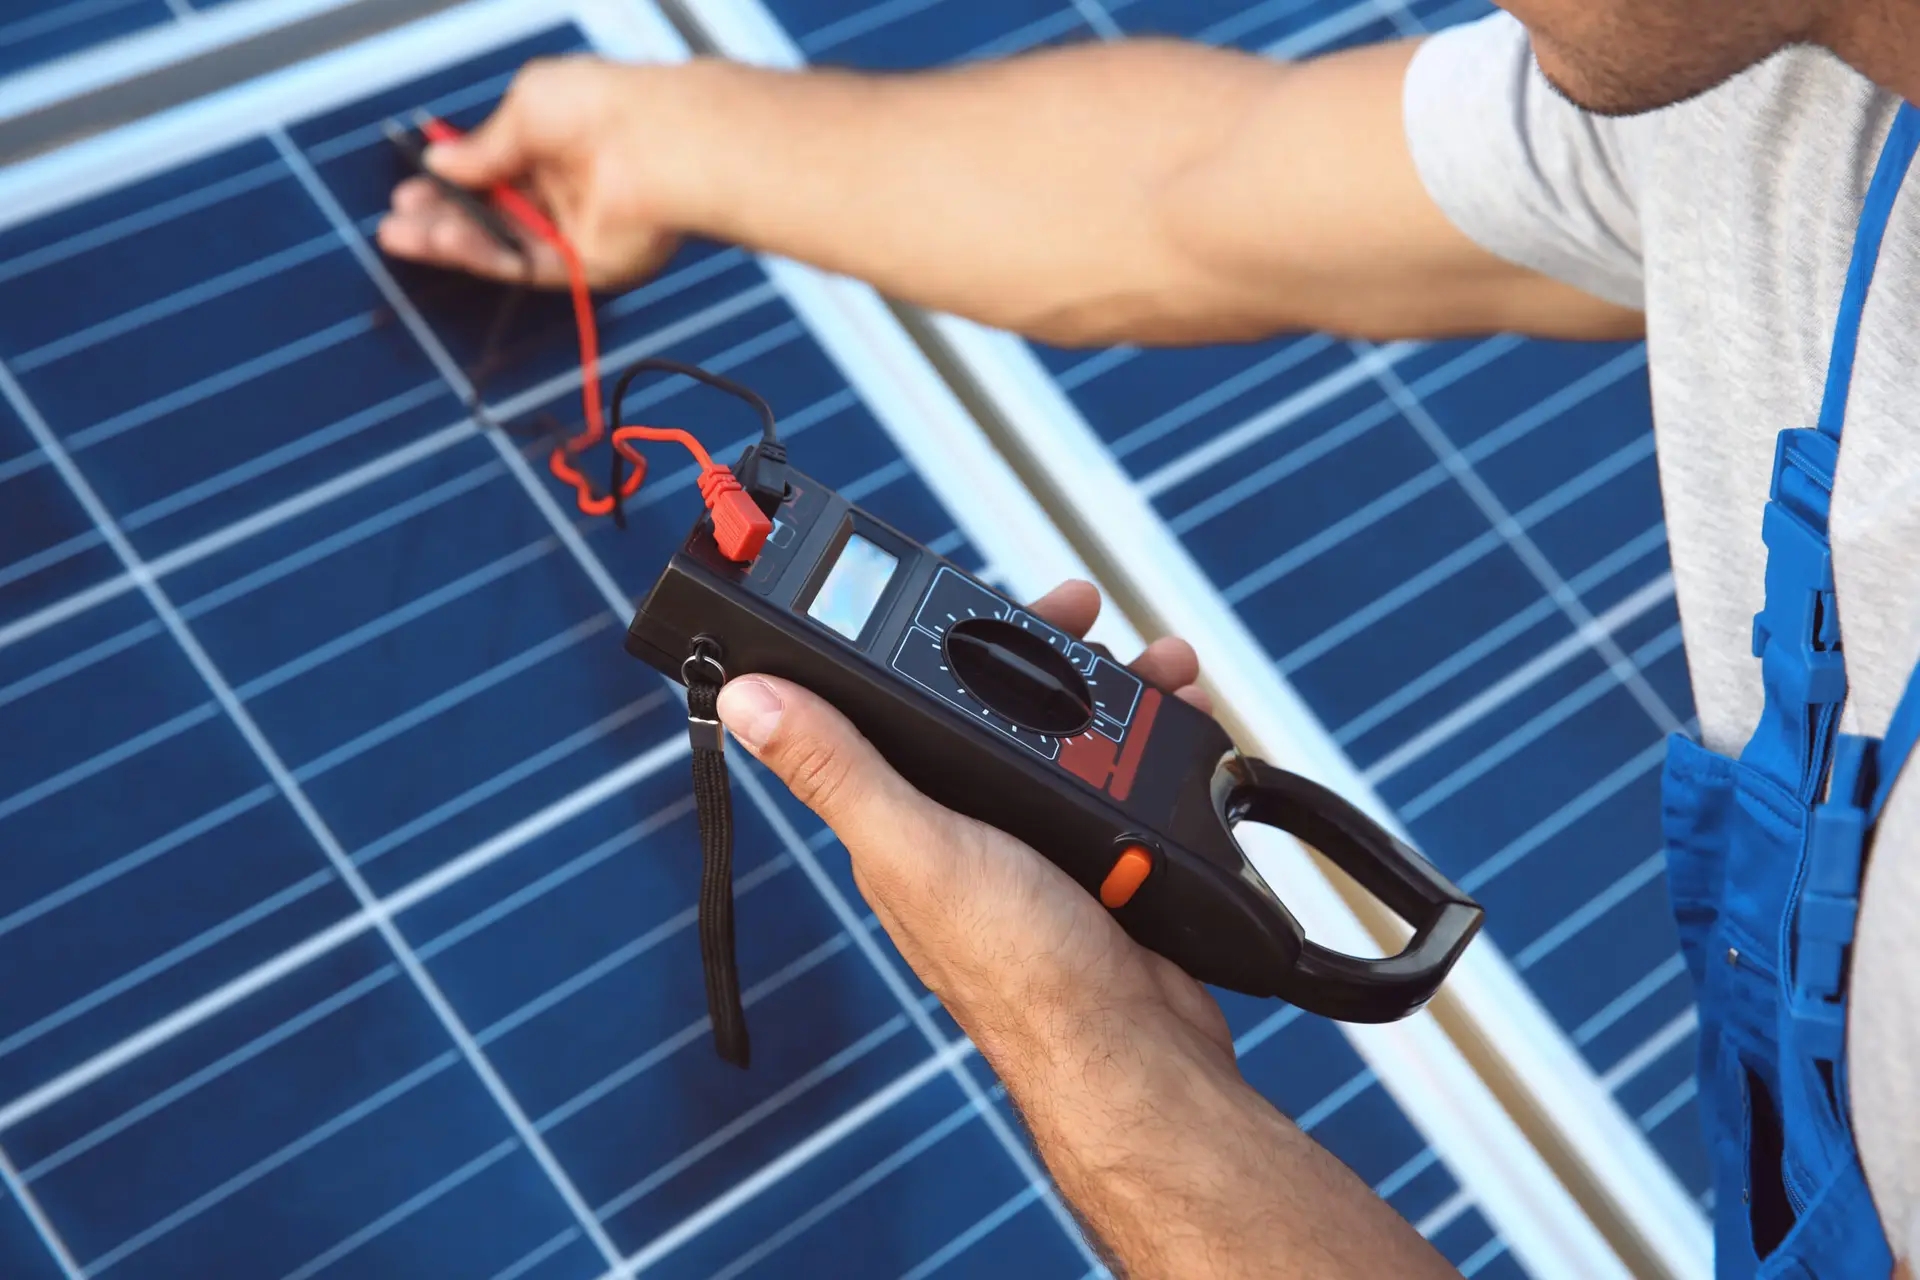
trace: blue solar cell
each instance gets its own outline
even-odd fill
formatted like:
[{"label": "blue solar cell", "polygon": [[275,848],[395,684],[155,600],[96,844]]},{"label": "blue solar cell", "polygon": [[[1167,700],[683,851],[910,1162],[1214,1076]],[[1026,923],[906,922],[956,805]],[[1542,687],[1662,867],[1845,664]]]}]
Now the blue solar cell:
[{"label": "blue solar cell", "polygon": [[[1652,444],[1643,347],[1489,340],[1375,347],[1309,334],[1243,346],[1174,351],[1033,349],[1043,365],[1357,766],[1397,811],[1425,851],[1490,905],[1488,930],[1687,1188],[1701,1195],[1709,1179],[1692,1114],[1692,1004],[1665,909],[1656,800],[1663,737],[1692,727],[1691,699],[1672,596]],[[808,58],[880,66],[926,65],[1041,43],[1079,22],[1078,35],[1168,33],[1290,57],[1437,28],[1487,13],[1483,0],[1092,1],[1021,6],[993,27],[978,5],[764,0]]]},{"label": "blue solar cell", "polygon": [[166,0],[66,0],[49,5],[35,0],[5,0],[0,5],[0,77],[112,40],[174,21],[178,15]]},{"label": "blue solar cell", "polygon": [[10,1276],[17,1276],[21,1280],[61,1280],[63,1272],[50,1247],[41,1237],[19,1200],[10,1192],[0,1193],[0,1259],[7,1260]]},{"label": "blue solar cell", "polygon": [[993,56],[1019,47],[1087,37],[1096,33],[1087,24],[1087,16],[1071,4],[1038,0],[989,0],[957,7],[937,0],[894,0],[870,6],[851,5],[833,0],[801,0],[793,6],[790,28],[809,59],[825,63],[909,67],[957,58]]},{"label": "blue solar cell", "polygon": [[784,0],[770,6],[809,61],[877,67],[910,67],[1005,54],[1043,45],[1119,35],[1174,35],[1254,49],[1321,51],[1421,31],[1486,13],[1486,0],[1269,0],[1251,5],[1232,0],[999,0],[960,6],[941,0]]},{"label": "blue solar cell", "polygon": [[0,449],[7,457],[0,465],[0,482],[9,485],[9,500],[0,511],[0,543],[10,550],[9,565],[0,571],[0,612],[11,617],[54,602],[112,573],[117,563],[92,527],[84,511],[57,479],[40,468],[30,437],[5,407],[0,405]]}]

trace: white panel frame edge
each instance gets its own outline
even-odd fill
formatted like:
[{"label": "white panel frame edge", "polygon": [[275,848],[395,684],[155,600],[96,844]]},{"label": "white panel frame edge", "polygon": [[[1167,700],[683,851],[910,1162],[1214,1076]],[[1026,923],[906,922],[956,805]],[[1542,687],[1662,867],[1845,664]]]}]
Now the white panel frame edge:
[{"label": "white panel frame edge", "polygon": [[347,7],[358,0],[241,0],[220,8],[170,20],[166,25],[144,29],[65,55],[0,80],[0,122],[124,82],[327,11]]},{"label": "white panel frame edge", "polygon": [[[1098,530],[1110,563],[1127,566],[1132,598],[1147,601],[1155,616],[1130,620],[1140,629],[1180,634],[1198,648],[1209,683],[1246,726],[1254,750],[1272,762],[1333,786],[1404,837],[1405,831],[1205,578],[1021,339],[949,316],[932,316],[935,330],[1000,416],[1012,427],[1084,529]],[[1443,1157],[1526,1267],[1539,1277],[1626,1276],[1628,1269],[1431,1013],[1387,1026],[1345,1028],[1350,1040]],[[1456,968],[1447,988],[1559,1127],[1575,1153],[1616,1199],[1661,1266],[1677,1280],[1711,1275],[1711,1235],[1691,1199],[1490,941],[1481,938]],[[804,65],[804,56],[758,0],[679,0],[683,9],[722,53],[742,61],[789,68]],[[1294,856],[1279,862],[1259,847],[1248,851],[1262,871],[1313,921],[1323,943],[1363,953],[1374,939],[1339,891],[1288,843]]]}]

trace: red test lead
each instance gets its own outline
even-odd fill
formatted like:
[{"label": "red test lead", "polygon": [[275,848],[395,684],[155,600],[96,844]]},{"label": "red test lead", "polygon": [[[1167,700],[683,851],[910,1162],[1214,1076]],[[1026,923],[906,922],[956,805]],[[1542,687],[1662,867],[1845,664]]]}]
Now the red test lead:
[{"label": "red test lead", "polygon": [[715,541],[724,557],[742,563],[753,561],[773,529],[771,519],[752,499],[730,468],[715,462],[697,439],[683,429],[636,426],[617,427],[611,438],[612,445],[627,461],[645,465],[632,442],[640,440],[680,443],[693,454],[700,468],[699,491],[713,518]]},{"label": "red test lead", "polygon": [[[577,252],[555,223],[524,194],[507,184],[495,184],[488,193],[494,205],[556,251],[564,265],[571,291],[580,345],[584,428],[550,453],[548,470],[574,490],[580,511],[597,517],[612,514],[622,500],[632,497],[644,480],[647,463],[633,441],[672,441],[688,448],[700,466],[699,491],[713,518],[716,545],[727,558],[742,563],[753,561],[772,530],[772,523],[729,468],[714,461],[695,437],[680,429],[621,425],[602,411],[597,325],[585,270]],[[575,459],[610,433],[612,446],[634,470],[623,478],[617,471],[611,492],[596,495]],[[414,117],[422,136],[435,145],[456,141],[464,135],[448,123],[422,112]]]}]

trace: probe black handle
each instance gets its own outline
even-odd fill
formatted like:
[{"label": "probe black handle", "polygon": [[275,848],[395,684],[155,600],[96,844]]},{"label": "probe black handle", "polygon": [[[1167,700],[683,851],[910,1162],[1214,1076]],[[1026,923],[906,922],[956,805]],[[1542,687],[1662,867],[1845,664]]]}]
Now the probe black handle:
[{"label": "probe black handle", "polygon": [[1335,951],[1302,937],[1300,953],[1279,995],[1313,1013],[1348,1022],[1390,1022],[1409,1015],[1429,1001],[1481,926],[1484,910],[1426,860],[1340,795],[1317,783],[1255,759],[1235,755],[1224,761],[1215,782],[1216,807],[1224,825],[1249,821],[1288,832],[1332,861],[1415,931],[1401,953],[1383,958],[1363,958]]}]

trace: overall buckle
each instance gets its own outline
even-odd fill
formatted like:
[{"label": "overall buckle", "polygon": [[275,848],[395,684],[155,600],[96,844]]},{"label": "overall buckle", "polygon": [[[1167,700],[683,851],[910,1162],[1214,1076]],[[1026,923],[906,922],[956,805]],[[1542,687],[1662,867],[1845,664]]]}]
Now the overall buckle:
[{"label": "overall buckle", "polygon": [[1753,652],[1782,686],[1809,705],[1833,704],[1844,700],[1846,683],[1827,523],[1839,444],[1813,429],[1794,429],[1779,433],[1768,502],[1763,521],[1763,539],[1768,549],[1764,608],[1754,619]]},{"label": "overall buckle", "polygon": [[1877,781],[1877,741],[1863,737],[1841,734],[1836,740],[1828,799],[1814,808],[1810,817],[1804,881],[1791,928],[1794,947],[1789,1013],[1800,1048],[1813,1059],[1838,1062],[1844,1045],[1848,954],[1855,935],[1868,826],[1867,808]]}]

